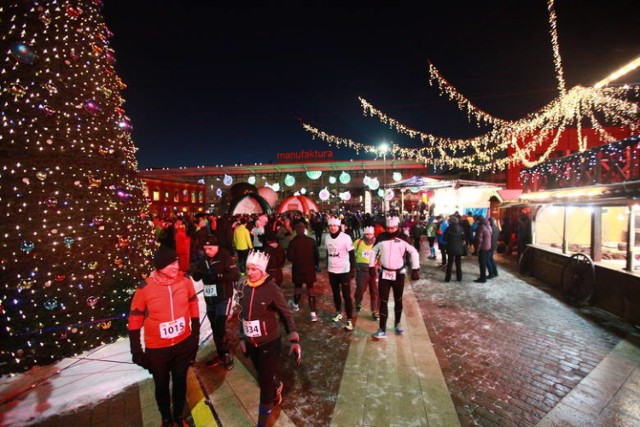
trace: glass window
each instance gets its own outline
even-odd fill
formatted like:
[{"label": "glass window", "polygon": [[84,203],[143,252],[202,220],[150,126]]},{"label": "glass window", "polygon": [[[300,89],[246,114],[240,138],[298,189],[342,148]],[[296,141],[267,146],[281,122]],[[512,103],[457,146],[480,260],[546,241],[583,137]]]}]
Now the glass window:
[{"label": "glass window", "polygon": [[159,189],[154,189],[153,192],[153,201],[159,201],[160,199],[160,194],[161,194]]},{"label": "glass window", "polygon": [[564,216],[565,208],[562,206],[548,205],[541,208],[536,215],[536,229],[535,244],[548,247],[554,250],[562,252],[562,248],[564,227]]},{"label": "glass window", "polygon": [[590,256],[591,252],[591,228],[593,209],[589,207],[578,207],[566,206],[567,224],[566,236],[568,244],[568,254],[579,253],[584,253]]},{"label": "glass window", "polygon": [[613,207],[602,207],[602,241],[601,245],[602,259],[602,263],[610,268],[623,269],[626,267],[627,245],[627,240],[629,221],[629,208],[625,206],[617,206]]}]

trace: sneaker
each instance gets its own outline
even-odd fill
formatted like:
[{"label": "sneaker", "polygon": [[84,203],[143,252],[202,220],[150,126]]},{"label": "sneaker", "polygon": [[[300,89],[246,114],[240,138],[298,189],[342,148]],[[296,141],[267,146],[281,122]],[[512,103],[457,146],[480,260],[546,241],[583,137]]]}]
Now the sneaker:
[{"label": "sneaker", "polygon": [[361,303],[357,302],[355,306],[356,312],[360,312],[362,307]]},{"label": "sneaker", "polygon": [[376,321],[379,320],[379,313],[377,311],[373,311],[372,314],[372,320]]},{"label": "sneaker", "polygon": [[337,313],[330,319],[334,322],[339,322],[343,317],[341,313],[339,312]]},{"label": "sneaker", "polygon": [[293,300],[289,300],[288,303],[289,306],[293,312],[298,312],[299,310],[299,305],[294,302]]},{"label": "sneaker", "polygon": [[234,359],[232,355],[228,353],[224,355],[223,361],[223,365],[225,369],[229,370],[233,369],[234,365]]},{"label": "sneaker", "polygon": [[379,340],[388,338],[386,332],[381,329],[380,328],[377,332],[372,335],[372,338],[375,340]]},{"label": "sneaker", "polygon": [[273,401],[274,405],[278,406],[279,404],[280,406],[283,400],[282,395],[283,386],[283,382],[281,380],[275,390],[275,395]]},{"label": "sneaker", "polygon": [[395,327],[395,334],[398,335],[403,335],[404,333],[404,331],[401,327],[400,329],[400,324],[396,324]]},{"label": "sneaker", "polygon": [[311,322],[317,322],[319,319],[316,313],[317,312],[311,312],[310,315]]},{"label": "sneaker", "polygon": [[353,324],[351,320],[349,320],[345,323],[344,328],[345,330],[350,332],[354,330]]}]

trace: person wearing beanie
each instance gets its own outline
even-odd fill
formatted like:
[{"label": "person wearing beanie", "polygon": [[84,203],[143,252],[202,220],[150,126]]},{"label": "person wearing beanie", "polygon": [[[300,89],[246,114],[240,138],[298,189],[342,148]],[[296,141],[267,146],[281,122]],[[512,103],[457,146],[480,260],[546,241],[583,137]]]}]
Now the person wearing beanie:
[{"label": "person wearing beanie", "polygon": [[379,322],[379,330],[372,336],[374,340],[386,339],[386,327],[388,315],[388,301],[391,288],[393,291],[395,304],[394,309],[395,318],[394,325],[395,334],[401,336],[404,332],[400,325],[403,308],[402,300],[406,270],[405,263],[405,255],[409,255],[411,259],[411,280],[419,280],[419,255],[415,247],[409,242],[407,237],[398,229],[399,217],[389,217],[386,221],[387,231],[378,236],[373,251],[371,264],[373,268],[377,259],[380,265],[378,280],[380,317]]},{"label": "person wearing beanie", "polygon": [[[448,224],[449,224],[444,233],[443,238],[447,243],[448,262],[446,266],[445,282],[450,282],[451,280],[453,266],[455,263],[456,271],[456,279],[459,283],[462,279],[461,257],[465,255],[465,251],[467,251],[464,229],[458,218],[453,214],[448,220]],[[461,222],[466,223],[466,219]]]},{"label": "person wearing beanie", "polygon": [[240,275],[236,262],[230,253],[220,246],[217,236],[211,235],[204,239],[202,249],[206,257],[199,261],[191,276],[196,281],[203,280],[203,291],[207,315],[211,325],[217,356],[205,364],[211,367],[222,364],[224,368],[228,370],[234,367],[233,355],[229,348],[229,342],[226,331],[226,322],[233,316],[232,307],[234,286],[232,284],[240,279]]},{"label": "person wearing beanie", "polygon": [[354,242],[356,266],[356,280],[355,303],[356,312],[360,312],[364,293],[369,288],[370,300],[370,304],[373,320],[379,320],[379,315],[378,313],[379,309],[377,275],[376,267],[371,265],[372,250],[375,243],[374,229],[371,225],[364,228],[363,237],[358,239]]},{"label": "person wearing beanie", "polygon": [[328,223],[329,229],[329,233],[325,238],[325,246],[327,250],[327,268],[336,312],[331,321],[338,323],[343,318],[342,313],[342,299],[344,299],[345,308],[347,320],[344,325],[344,329],[349,332],[353,331],[353,302],[351,296],[351,292],[350,283],[355,274],[355,253],[352,238],[341,230],[341,219],[333,217],[329,219]]},{"label": "person wearing beanie", "polygon": [[303,285],[306,285],[307,292],[310,311],[310,318],[311,322],[316,322],[319,320],[316,309],[316,295],[314,289],[314,284],[317,279],[316,273],[319,268],[319,251],[314,239],[306,235],[306,224],[302,221],[295,224],[295,236],[291,241],[287,250],[287,259],[292,263],[291,272],[292,281],[294,285],[294,299],[288,303],[294,311],[298,311],[300,302],[303,292]]},{"label": "person wearing beanie", "polygon": [[258,420],[258,426],[266,426],[274,405],[280,405],[282,401],[282,395],[283,383],[277,378],[277,366],[281,349],[280,324],[282,322],[287,333],[290,346],[289,354],[295,356],[297,364],[301,363],[302,351],[300,345],[300,338],[296,330],[296,326],[284,296],[282,289],[276,284],[274,279],[266,272],[270,256],[261,251],[251,251],[247,258],[247,274],[242,288],[240,302],[240,346],[243,353],[250,358],[257,372],[257,377],[260,393]]},{"label": "person wearing beanie", "polygon": [[[183,416],[186,400],[187,369],[194,359],[198,348],[200,327],[198,300],[192,280],[181,273],[177,253],[168,247],[161,246],[154,255],[153,264],[156,269],[150,275],[136,290],[131,301],[128,326],[133,363],[149,370],[154,380],[156,402],[162,418],[162,426],[187,426]],[[141,330],[144,326],[144,350],[141,341]]]}]

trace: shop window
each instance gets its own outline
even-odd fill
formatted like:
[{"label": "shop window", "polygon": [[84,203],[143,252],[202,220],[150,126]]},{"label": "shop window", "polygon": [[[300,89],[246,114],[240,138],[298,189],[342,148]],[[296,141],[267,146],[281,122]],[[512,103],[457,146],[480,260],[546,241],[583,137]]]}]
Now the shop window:
[{"label": "shop window", "polygon": [[191,203],[196,203],[197,201],[197,195],[195,190],[194,189],[191,193]]},{"label": "shop window", "polygon": [[[625,206],[616,206],[612,207],[602,207],[602,228],[601,243],[602,263],[612,268],[622,269],[626,267],[628,227],[629,225],[629,208]],[[640,241],[636,239],[636,245],[640,245]]]},{"label": "shop window", "polygon": [[584,253],[590,256],[591,250],[591,228],[593,209],[589,207],[576,207],[568,206],[566,211],[567,217],[567,225],[566,236],[568,244],[568,254],[579,253]]},{"label": "shop window", "polygon": [[156,188],[156,189],[153,190],[152,197],[153,201],[160,201],[161,194],[160,190]]},{"label": "shop window", "polygon": [[189,200],[189,191],[187,189],[183,189],[185,190],[182,190],[182,201],[184,202],[188,202]]},{"label": "shop window", "polygon": [[171,200],[170,199],[170,193],[169,191],[165,191],[164,195],[164,199],[167,201]]},{"label": "shop window", "polygon": [[199,193],[198,191],[198,201],[199,203],[203,203],[204,201],[204,194],[201,190]]},{"label": "shop window", "polygon": [[179,202],[180,200],[180,196],[179,191],[175,191],[174,193],[174,197],[173,201],[175,202]]},{"label": "shop window", "polygon": [[564,216],[565,208],[561,206],[549,205],[541,208],[538,212],[536,218],[536,229],[535,244],[548,247],[548,248],[562,252],[564,228]]}]

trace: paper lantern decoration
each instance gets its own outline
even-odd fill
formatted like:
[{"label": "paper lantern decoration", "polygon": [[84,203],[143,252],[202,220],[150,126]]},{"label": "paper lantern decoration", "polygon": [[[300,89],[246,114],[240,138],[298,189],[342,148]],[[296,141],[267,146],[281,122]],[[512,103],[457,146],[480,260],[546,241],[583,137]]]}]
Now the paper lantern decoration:
[{"label": "paper lantern decoration", "polygon": [[339,179],[342,184],[347,184],[350,182],[351,178],[350,174],[344,171],[340,174]]},{"label": "paper lantern decoration", "polygon": [[322,173],[322,171],[306,171],[306,174],[309,179],[315,180],[321,177]]},{"label": "paper lantern decoration", "polygon": [[392,200],[395,196],[395,195],[392,189],[386,189],[385,194],[385,200],[389,201]]},{"label": "paper lantern decoration", "polygon": [[371,178],[370,180],[369,178],[368,184],[369,188],[374,191],[378,189],[380,186],[379,180],[376,178]]},{"label": "paper lantern decoration", "polygon": [[369,186],[370,179],[366,174],[363,179],[363,185],[365,186]]},{"label": "paper lantern decoration", "polygon": [[349,191],[345,191],[347,192],[340,193],[339,197],[344,201],[349,201],[351,198],[351,193]]},{"label": "paper lantern decoration", "polygon": [[384,190],[380,188],[379,190],[378,188],[377,195],[381,198],[385,197],[384,196]]},{"label": "paper lantern decoration", "polygon": [[335,184],[337,181],[335,177],[331,176],[329,178],[329,183],[331,184]]},{"label": "paper lantern decoration", "polygon": [[307,191],[306,188],[302,187],[304,188],[301,188],[299,192],[301,193],[299,194],[305,195]]},{"label": "paper lantern decoration", "polygon": [[294,185],[295,183],[295,177],[289,174],[287,174],[284,180],[285,185],[289,186],[289,187]]},{"label": "paper lantern decoration", "polygon": [[319,192],[319,198],[323,201],[329,200],[330,194],[326,187]]},{"label": "paper lantern decoration", "polygon": [[399,172],[393,172],[392,179],[395,181],[393,182],[398,182],[402,180],[402,174]]},{"label": "paper lantern decoration", "polygon": [[415,194],[419,192],[420,190],[420,189],[415,187],[412,187],[408,189],[412,192],[411,193]]},{"label": "paper lantern decoration", "polygon": [[221,197],[223,193],[221,188],[217,188],[216,192],[216,196],[219,197]]},{"label": "paper lantern decoration", "polygon": [[227,174],[226,173],[223,179],[223,182],[225,186],[228,186],[232,185],[233,181],[233,177]]},{"label": "paper lantern decoration", "polygon": [[256,181],[256,177],[254,176],[250,176],[248,179],[248,183],[252,185],[255,185]]}]

